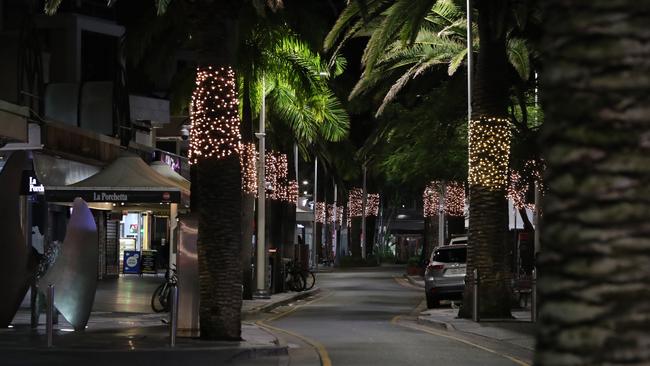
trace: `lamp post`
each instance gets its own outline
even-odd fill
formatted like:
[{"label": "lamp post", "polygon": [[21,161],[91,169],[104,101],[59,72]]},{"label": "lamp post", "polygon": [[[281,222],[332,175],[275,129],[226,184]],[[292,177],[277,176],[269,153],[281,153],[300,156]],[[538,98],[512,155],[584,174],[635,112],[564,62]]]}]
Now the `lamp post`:
[{"label": "lamp post", "polygon": [[318,268],[318,261],[317,240],[316,236],[317,216],[317,193],[318,171],[318,159],[316,155],[314,161],[314,175],[313,198],[313,215],[312,238],[312,251],[313,267],[316,271]]},{"label": "lamp post", "polygon": [[265,299],[270,297],[266,284],[266,257],[265,234],[265,84],[264,77],[262,77],[262,95],[259,128],[259,133],[255,133],[259,141],[258,181],[258,193],[257,212],[258,216],[257,225],[256,268],[256,288],[252,298],[261,299]]},{"label": "lamp post", "polygon": [[365,259],[367,254],[366,251],[366,221],[367,199],[367,187],[366,183],[367,173],[367,165],[365,160],[363,166],[363,184],[362,211],[362,215],[361,242],[361,254],[363,259]]}]

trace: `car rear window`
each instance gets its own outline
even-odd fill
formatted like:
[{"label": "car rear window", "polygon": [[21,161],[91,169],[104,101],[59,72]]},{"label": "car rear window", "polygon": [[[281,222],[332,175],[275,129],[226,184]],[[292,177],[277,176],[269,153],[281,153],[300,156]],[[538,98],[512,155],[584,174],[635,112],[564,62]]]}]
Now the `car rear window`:
[{"label": "car rear window", "polygon": [[433,261],[445,263],[466,263],[467,249],[465,248],[450,248],[448,249],[440,249],[436,250],[433,257]]}]

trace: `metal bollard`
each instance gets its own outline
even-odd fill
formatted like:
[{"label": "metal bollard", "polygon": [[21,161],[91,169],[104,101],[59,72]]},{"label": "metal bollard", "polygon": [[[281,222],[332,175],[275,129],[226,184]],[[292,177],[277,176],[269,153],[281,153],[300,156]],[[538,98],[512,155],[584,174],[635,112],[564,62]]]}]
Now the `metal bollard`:
[{"label": "metal bollard", "polygon": [[478,270],[474,268],[473,273],[473,308],[472,319],[475,323],[480,321],[479,312],[479,279]]},{"label": "metal bollard", "polygon": [[536,323],[537,319],[537,273],[535,268],[533,268],[532,272],[531,295],[531,322]]},{"label": "metal bollard", "polygon": [[46,322],[47,346],[48,348],[53,346],[53,324],[54,306],[53,301],[54,303],[54,285],[49,284],[47,288],[47,299]]},{"label": "metal bollard", "polygon": [[176,342],[176,338],[178,318],[178,286],[173,286],[171,290],[171,297],[170,318],[169,322],[170,326],[170,347],[175,347]]}]

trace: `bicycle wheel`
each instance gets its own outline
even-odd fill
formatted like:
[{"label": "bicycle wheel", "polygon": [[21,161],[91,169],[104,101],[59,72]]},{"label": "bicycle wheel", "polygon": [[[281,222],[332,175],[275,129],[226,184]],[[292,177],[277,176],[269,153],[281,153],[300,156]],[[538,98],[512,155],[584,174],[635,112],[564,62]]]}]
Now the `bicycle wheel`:
[{"label": "bicycle wheel", "polygon": [[169,292],[167,289],[167,284],[166,282],[159,285],[154,292],[151,299],[151,306],[153,311],[157,313],[162,312],[166,310],[166,302],[168,302],[164,300],[163,292]]},{"label": "bicycle wheel", "polygon": [[289,282],[288,280],[289,287],[292,291],[299,292],[303,291],[305,288],[305,283],[304,278],[296,273],[292,273],[290,276]]},{"label": "bicycle wheel", "polygon": [[313,288],[315,284],[316,279],[314,273],[310,271],[303,271],[301,277],[303,277],[305,282],[305,290],[309,290]]}]

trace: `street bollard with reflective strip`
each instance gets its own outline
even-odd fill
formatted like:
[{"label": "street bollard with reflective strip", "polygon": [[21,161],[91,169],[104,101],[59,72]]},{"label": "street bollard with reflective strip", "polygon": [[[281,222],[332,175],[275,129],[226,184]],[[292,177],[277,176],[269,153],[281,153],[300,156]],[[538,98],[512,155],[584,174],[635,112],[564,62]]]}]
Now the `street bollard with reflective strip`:
[{"label": "street bollard with reflective strip", "polygon": [[531,322],[536,323],[537,319],[537,273],[535,267],[532,271],[531,295]]},{"label": "street bollard with reflective strip", "polygon": [[474,268],[473,273],[473,306],[472,319],[475,323],[480,321],[479,312],[479,279],[478,270]]},{"label": "street bollard with reflective strip", "polygon": [[178,286],[173,286],[171,290],[171,297],[170,318],[169,322],[170,326],[170,347],[175,347],[178,321]]},{"label": "street bollard with reflective strip", "polygon": [[47,346],[48,348],[53,346],[53,326],[54,304],[54,285],[49,284],[47,288],[47,299],[46,322]]}]

